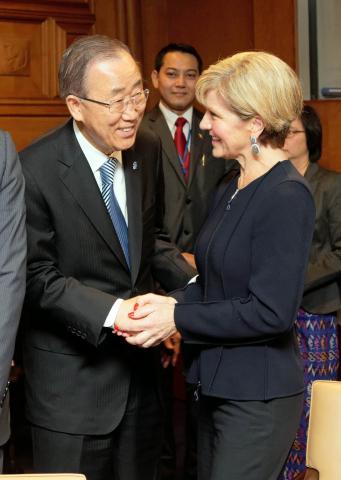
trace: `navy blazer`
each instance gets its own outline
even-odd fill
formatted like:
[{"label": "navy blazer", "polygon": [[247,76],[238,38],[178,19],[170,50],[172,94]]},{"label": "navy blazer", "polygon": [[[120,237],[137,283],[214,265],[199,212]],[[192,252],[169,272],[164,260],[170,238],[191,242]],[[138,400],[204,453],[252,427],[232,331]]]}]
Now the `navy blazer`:
[{"label": "navy blazer", "polygon": [[[231,208],[236,209],[233,216],[226,208],[226,199],[233,194],[236,184],[236,178],[227,185],[222,184],[217,194],[214,206],[198,238],[195,254],[199,275],[196,283],[189,285],[174,295],[179,302],[175,307],[175,321],[185,343],[192,344],[193,358],[187,377],[190,382],[201,382],[202,394],[237,400],[264,400],[292,395],[304,391],[300,359],[293,329],[296,313],[302,297],[304,280],[314,224],[314,203],[306,181],[287,160],[278,163],[267,173],[254,182],[252,195],[239,211],[237,197],[231,204]],[[216,216],[219,209],[223,212],[218,224]]]}]

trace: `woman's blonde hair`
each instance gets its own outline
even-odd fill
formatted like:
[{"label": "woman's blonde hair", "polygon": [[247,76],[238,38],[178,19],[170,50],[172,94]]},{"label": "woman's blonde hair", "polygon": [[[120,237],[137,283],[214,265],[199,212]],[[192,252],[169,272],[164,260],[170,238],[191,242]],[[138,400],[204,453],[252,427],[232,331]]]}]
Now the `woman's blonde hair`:
[{"label": "woman's blonde hair", "polygon": [[199,102],[205,106],[207,93],[213,89],[241,119],[247,120],[258,115],[264,122],[264,129],[258,140],[263,145],[270,144],[275,147],[282,147],[292,121],[300,116],[303,106],[303,97],[300,82],[294,71],[283,61],[274,55],[264,52],[249,51],[235,54],[212,65],[203,72],[196,85],[196,96]]}]

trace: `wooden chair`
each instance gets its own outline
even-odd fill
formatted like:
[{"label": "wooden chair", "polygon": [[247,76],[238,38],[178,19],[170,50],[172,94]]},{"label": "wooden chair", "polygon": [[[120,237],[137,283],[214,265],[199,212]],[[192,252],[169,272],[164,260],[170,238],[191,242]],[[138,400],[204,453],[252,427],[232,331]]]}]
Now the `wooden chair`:
[{"label": "wooden chair", "polygon": [[296,478],[295,480],[336,480],[341,477],[341,381],[326,381],[318,380],[313,382],[312,389],[309,426],[308,431],[306,458],[307,471]]},{"label": "wooden chair", "polygon": [[86,480],[85,476],[81,474],[62,473],[58,474],[37,474],[32,473],[28,474],[8,474],[0,475],[0,480]]}]

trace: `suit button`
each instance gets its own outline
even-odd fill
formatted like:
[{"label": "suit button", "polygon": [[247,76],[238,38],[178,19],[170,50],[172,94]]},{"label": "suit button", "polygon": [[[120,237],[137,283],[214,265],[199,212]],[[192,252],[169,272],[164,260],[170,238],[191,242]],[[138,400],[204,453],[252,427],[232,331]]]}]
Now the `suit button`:
[{"label": "suit button", "polygon": [[191,234],[190,233],[188,230],[184,230],[184,233],[186,236]]},{"label": "suit button", "polygon": [[186,197],[186,203],[187,205],[191,203],[191,197]]}]

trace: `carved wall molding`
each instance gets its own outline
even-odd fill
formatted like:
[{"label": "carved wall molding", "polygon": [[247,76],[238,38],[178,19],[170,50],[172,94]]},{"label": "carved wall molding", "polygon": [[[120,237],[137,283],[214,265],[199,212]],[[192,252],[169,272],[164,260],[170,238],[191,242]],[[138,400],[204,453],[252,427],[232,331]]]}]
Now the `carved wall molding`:
[{"label": "carved wall molding", "polygon": [[63,52],[66,48],[67,44],[67,36],[65,30],[59,27],[54,19],[49,18],[41,25],[41,34],[42,70],[42,93],[50,98],[57,97],[58,95],[58,67]]},{"label": "carved wall molding", "polygon": [[0,37],[0,76],[17,76],[15,75],[24,76],[29,76],[30,72],[30,46],[28,41],[18,38],[13,35],[8,34]]},{"label": "carved wall molding", "polygon": [[40,21],[45,19],[48,17],[52,17],[57,21],[68,21],[71,23],[85,23],[91,25],[95,23],[94,6],[94,0],[76,0],[68,1],[50,0],[32,1],[28,0],[14,1],[13,0],[8,2],[1,2],[0,9],[0,18],[6,19],[35,20]]}]

